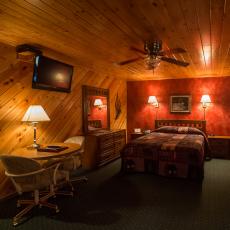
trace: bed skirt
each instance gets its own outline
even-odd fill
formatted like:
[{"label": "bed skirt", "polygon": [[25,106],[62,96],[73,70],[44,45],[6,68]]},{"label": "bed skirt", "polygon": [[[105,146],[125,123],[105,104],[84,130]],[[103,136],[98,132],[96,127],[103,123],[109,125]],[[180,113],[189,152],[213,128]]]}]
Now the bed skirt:
[{"label": "bed skirt", "polygon": [[120,169],[124,172],[144,172],[151,173],[163,176],[170,177],[184,178],[199,179],[197,180],[203,179],[204,173],[204,165],[197,165],[180,162],[173,161],[157,160],[146,159],[138,157],[132,157],[130,156],[126,158],[122,158],[122,169]]}]

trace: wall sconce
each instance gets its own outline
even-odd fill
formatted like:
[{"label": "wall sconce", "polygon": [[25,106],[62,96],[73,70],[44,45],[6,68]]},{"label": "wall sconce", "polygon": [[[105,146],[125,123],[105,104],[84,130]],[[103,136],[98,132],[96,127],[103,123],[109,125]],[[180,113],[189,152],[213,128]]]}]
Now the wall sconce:
[{"label": "wall sconce", "polygon": [[27,122],[32,123],[34,130],[34,142],[32,146],[34,148],[39,148],[39,144],[37,144],[36,132],[37,128],[37,123],[40,122],[46,121],[50,121],[50,119],[49,117],[41,105],[31,105],[27,110],[25,114],[22,119],[23,122]]},{"label": "wall sconce", "polygon": [[157,121],[157,108],[159,108],[159,104],[157,100],[156,96],[149,96],[148,100],[148,104],[149,104],[153,105],[156,109],[156,118],[155,118]]},{"label": "wall sconce", "polygon": [[100,110],[105,107],[107,106],[105,105],[103,105],[103,103],[101,99],[95,99],[94,104],[95,107],[98,107],[99,111]]},{"label": "wall sconce", "polygon": [[205,119],[205,112],[206,108],[210,105],[211,101],[210,96],[208,95],[202,95],[200,103],[201,101],[202,105],[202,106],[204,110],[204,121]]},{"label": "wall sconce", "polygon": [[157,100],[156,96],[149,96],[148,101],[149,104],[151,104],[156,108],[160,107],[159,106],[159,104]]}]

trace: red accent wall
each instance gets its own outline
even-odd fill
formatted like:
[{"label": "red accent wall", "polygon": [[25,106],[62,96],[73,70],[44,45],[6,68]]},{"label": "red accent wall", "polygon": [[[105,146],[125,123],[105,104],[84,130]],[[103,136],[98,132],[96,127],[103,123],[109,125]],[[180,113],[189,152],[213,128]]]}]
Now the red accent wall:
[{"label": "red accent wall", "polygon": [[[223,135],[230,135],[230,77],[225,77],[221,78],[203,78],[189,79],[159,80],[127,82],[127,125],[128,133],[132,133],[134,128],[150,129],[154,129],[154,123],[156,116],[156,109],[151,105],[147,104],[148,96],[153,95],[157,97],[159,104],[159,108],[157,114],[157,119],[190,119],[203,120],[203,109],[200,101],[202,94],[209,94],[212,102],[206,110],[207,132],[208,134]],[[191,114],[174,114],[170,113],[170,95],[192,95],[191,108]]]},{"label": "red accent wall", "polygon": [[[106,128],[108,127],[107,122],[107,99],[105,97],[99,96],[92,96],[90,97],[91,103],[91,112],[89,116],[88,117],[89,120],[101,120],[102,128]],[[96,106],[95,108],[94,103],[95,99],[101,99],[103,104],[106,107],[104,107],[99,110]]]}]

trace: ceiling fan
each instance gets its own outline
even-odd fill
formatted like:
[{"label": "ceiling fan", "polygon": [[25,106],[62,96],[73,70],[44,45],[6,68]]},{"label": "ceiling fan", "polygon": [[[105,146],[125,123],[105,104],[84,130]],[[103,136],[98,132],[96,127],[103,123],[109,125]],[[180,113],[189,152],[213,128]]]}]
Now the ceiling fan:
[{"label": "ceiling fan", "polygon": [[144,45],[144,50],[139,49],[135,47],[131,47],[131,50],[133,50],[141,54],[145,55],[144,57],[142,56],[119,62],[116,63],[116,65],[120,65],[120,66],[128,64],[139,60],[144,58],[146,60],[147,68],[150,69],[154,69],[159,65],[161,61],[163,61],[180,66],[185,67],[189,65],[189,63],[172,58],[166,57],[167,55],[174,54],[183,53],[187,52],[184,49],[180,48],[175,48],[167,50],[162,50],[162,41],[160,40],[156,40],[154,41],[146,41]]}]

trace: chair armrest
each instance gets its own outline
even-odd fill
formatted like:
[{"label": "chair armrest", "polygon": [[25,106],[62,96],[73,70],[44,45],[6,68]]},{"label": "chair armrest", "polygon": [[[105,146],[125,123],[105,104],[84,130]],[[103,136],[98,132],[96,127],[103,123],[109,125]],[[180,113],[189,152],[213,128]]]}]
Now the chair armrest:
[{"label": "chair armrest", "polygon": [[28,173],[20,174],[15,174],[7,173],[9,172],[5,171],[6,176],[13,177],[18,177],[16,178],[30,176],[43,173],[43,172],[48,171],[52,169],[55,169],[56,167],[58,168],[60,164],[61,163],[57,163],[55,164],[54,164],[48,167],[39,169],[40,170],[33,171]]},{"label": "chair armrest", "polygon": [[5,170],[5,175],[11,177],[19,177],[17,178],[21,177],[24,177],[33,175],[41,173],[45,171],[43,168],[42,169],[27,173],[21,174],[13,174],[9,173],[6,171]]}]

